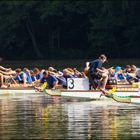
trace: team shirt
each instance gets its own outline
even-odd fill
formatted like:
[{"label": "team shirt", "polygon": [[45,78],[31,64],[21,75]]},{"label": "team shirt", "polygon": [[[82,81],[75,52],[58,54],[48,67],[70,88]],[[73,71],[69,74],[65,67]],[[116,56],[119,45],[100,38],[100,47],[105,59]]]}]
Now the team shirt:
[{"label": "team shirt", "polygon": [[103,63],[102,62],[100,59],[96,59],[96,60],[90,62],[90,66],[89,71],[91,73],[97,72],[96,71],[97,68],[101,68]]},{"label": "team shirt", "polygon": [[55,76],[51,75],[50,74],[46,79],[44,76],[41,80],[41,83],[47,82],[47,88],[50,88],[48,89],[53,88],[55,82],[58,82],[57,78]]}]

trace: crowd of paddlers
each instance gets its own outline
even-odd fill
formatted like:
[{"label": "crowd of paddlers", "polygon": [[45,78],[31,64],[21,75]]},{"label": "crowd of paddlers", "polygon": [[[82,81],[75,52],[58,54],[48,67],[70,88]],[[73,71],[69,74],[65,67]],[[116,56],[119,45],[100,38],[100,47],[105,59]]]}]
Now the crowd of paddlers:
[{"label": "crowd of paddlers", "polygon": [[18,68],[14,70],[10,68],[5,68],[1,66],[0,67],[0,82],[1,88],[16,87],[20,87],[18,86],[25,87],[32,86],[38,89],[40,89],[43,84],[46,83],[44,87],[50,89],[63,88],[67,88],[67,79],[70,78],[89,78],[89,83],[90,89],[100,89],[104,90],[107,84],[116,84],[119,82],[132,84],[134,82],[139,82],[140,76],[140,69],[136,67],[138,66],[132,65],[127,65],[123,68],[119,66],[113,67],[107,69],[103,67],[102,68],[102,64],[106,62],[107,58],[104,54],[102,54],[96,59],[90,62],[87,62],[85,67],[82,72],[78,70],[75,68],[66,68],[61,71],[53,67],[48,67],[50,68],[44,69],[34,68],[31,70],[27,68],[22,68],[24,69]]},{"label": "crowd of paddlers", "polygon": [[0,67],[0,76],[1,88],[14,87],[20,87],[18,86],[26,87],[30,86],[39,87],[44,83],[46,82],[47,83],[47,87],[45,88],[54,89],[59,87],[66,88],[67,86],[67,78],[85,78],[86,76],[84,72],[80,72],[75,68],[66,68],[61,71],[56,69],[52,67],[50,67],[47,69],[40,69],[36,67],[31,70],[30,70],[27,68],[22,68],[24,69],[18,68],[14,70],[13,70],[10,68],[5,68],[1,66]]},{"label": "crowd of paddlers", "polygon": [[91,85],[94,89],[98,89],[105,90],[107,84],[116,84],[120,83],[124,84],[133,84],[133,82],[139,82],[140,76],[140,69],[135,65],[127,65],[123,68],[119,66],[117,66],[114,68],[112,67],[107,69],[103,67],[102,68],[102,64],[106,62],[107,60],[107,59],[106,55],[102,54],[101,54],[98,59],[94,60],[90,62],[89,63],[89,68],[87,74],[88,77]]}]

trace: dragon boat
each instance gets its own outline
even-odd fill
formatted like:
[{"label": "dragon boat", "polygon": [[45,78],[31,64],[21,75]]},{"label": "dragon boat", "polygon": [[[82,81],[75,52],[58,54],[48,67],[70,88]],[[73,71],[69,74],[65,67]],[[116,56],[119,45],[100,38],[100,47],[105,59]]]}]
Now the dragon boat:
[{"label": "dragon boat", "polygon": [[115,101],[125,103],[129,103],[140,104],[140,95],[136,96],[132,95],[133,96],[119,96],[113,95],[112,97]]},{"label": "dragon boat", "polygon": [[112,98],[116,100],[120,97],[130,97],[131,99],[131,96],[140,97],[139,83],[130,84],[126,84],[122,83],[115,85],[107,85],[107,89],[104,94],[102,91],[98,90],[89,90],[89,83],[84,81],[88,81],[85,79],[81,79],[81,81],[75,78],[69,78],[68,81],[68,88],[66,89],[54,89],[56,90],[47,89],[46,88],[45,93],[51,96],[58,96],[73,97],[86,98],[98,100],[99,99],[105,99]]},{"label": "dragon boat", "polygon": [[35,94],[39,93],[44,94],[44,93],[50,96],[59,96],[68,97],[81,98],[85,98],[97,100],[102,99],[109,99],[111,98],[115,100],[116,101],[126,103],[132,103],[137,102],[135,103],[140,103],[140,94],[139,83],[130,84],[120,83],[116,85],[107,85],[105,93],[102,92],[104,91],[98,90],[90,90],[89,87],[89,83],[88,78],[69,78],[67,81],[67,89],[45,89],[44,92],[37,91],[33,88],[35,87],[17,87],[1,88],[0,91],[0,95],[16,94],[17,95],[25,94],[26,95],[31,94]]},{"label": "dragon boat", "polygon": [[11,87],[7,88],[0,88],[0,95],[5,94],[31,94],[29,93],[33,94],[38,93],[42,93],[38,91],[37,91],[32,87]]}]

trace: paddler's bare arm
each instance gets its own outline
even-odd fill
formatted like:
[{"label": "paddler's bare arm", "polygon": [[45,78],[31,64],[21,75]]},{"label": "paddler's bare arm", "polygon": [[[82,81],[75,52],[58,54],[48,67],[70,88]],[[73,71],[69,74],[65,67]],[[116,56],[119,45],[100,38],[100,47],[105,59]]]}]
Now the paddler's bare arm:
[{"label": "paddler's bare arm", "polygon": [[9,75],[16,74],[16,72],[14,71],[9,71],[7,72],[0,70],[0,74],[1,73],[5,75]]},{"label": "paddler's bare arm", "polygon": [[56,89],[56,87],[58,84],[58,82],[54,82],[53,84],[53,88],[51,89]]},{"label": "paddler's bare arm", "polygon": [[0,65],[0,70],[5,71],[10,71],[12,69],[10,68],[5,68],[1,66]]},{"label": "paddler's bare arm", "polygon": [[96,68],[97,71],[101,73],[107,73],[109,71],[106,69],[102,69]]}]

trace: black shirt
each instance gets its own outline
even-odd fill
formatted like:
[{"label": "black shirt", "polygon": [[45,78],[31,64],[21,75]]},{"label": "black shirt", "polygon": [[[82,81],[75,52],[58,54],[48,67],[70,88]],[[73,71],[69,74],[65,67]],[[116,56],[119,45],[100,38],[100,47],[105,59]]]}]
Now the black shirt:
[{"label": "black shirt", "polygon": [[103,63],[102,62],[100,59],[97,59],[92,61],[91,60],[90,65],[89,72],[92,73],[96,72],[97,67],[98,68],[101,68]]}]

